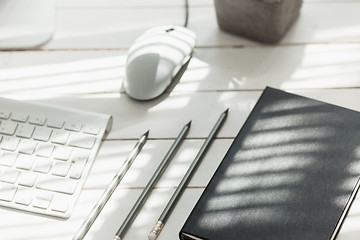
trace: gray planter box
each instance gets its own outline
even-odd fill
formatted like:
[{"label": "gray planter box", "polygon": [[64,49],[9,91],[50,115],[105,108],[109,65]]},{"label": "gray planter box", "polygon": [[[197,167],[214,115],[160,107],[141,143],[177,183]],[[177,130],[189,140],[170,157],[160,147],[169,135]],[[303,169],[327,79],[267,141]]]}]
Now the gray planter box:
[{"label": "gray planter box", "polygon": [[279,41],[285,34],[297,17],[298,17],[302,3],[302,0],[214,0],[217,18],[220,28],[225,31],[251,39],[267,43],[271,43]]}]

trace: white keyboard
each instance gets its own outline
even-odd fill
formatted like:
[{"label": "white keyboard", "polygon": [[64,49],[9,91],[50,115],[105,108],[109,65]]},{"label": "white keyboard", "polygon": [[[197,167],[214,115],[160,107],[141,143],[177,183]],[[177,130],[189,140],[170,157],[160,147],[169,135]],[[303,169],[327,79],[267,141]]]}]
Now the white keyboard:
[{"label": "white keyboard", "polygon": [[103,137],[111,128],[112,118],[106,115],[40,104],[32,104],[24,102],[0,98],[0,206],[9,207],[42,214],[64,218],[70,217],[71,213],[80,194],[83,185],[94,161]]}]

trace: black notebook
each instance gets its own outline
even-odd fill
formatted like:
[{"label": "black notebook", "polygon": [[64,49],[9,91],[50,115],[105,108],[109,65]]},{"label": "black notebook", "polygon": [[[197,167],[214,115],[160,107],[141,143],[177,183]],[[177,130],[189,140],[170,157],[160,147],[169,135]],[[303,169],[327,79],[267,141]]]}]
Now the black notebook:
[{"label": "black notebook", "polygon": [[355,111],[270,88],[266,88],[243,126],[222,161],[180,232],[180,239],[235,240],[326,240],[335,239],[352,201],[359,187],[360,163],[360,113]]}]

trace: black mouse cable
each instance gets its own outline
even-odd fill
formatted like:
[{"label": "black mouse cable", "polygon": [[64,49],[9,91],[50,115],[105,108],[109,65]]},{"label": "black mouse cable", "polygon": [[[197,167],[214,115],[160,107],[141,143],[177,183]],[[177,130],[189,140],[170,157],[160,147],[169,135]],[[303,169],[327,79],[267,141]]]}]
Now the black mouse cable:
[{"label": "black mouse cable", "polygon": [[189,13],[189,7],[188,0],[185,0],[185,20],[184,27],[187,27],[188,23]]}]

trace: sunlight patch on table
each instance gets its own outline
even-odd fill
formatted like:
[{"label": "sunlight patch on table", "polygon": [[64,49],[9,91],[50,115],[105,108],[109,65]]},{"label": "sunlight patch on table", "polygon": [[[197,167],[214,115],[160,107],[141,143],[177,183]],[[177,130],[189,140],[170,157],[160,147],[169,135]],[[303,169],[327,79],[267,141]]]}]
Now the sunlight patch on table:
[{"label": "sunlight patch on table", "polygon": [[1,88],[0,93],[13,94],[19,93],[34,94],[50,94],[104,92],[109,92],[120,91],[121,84],[125,75],[124,65],[127,57],[124,54],[119,56],[105,57],[62,63],[46,64],[35,66],[0,70],[0,78]]}]

